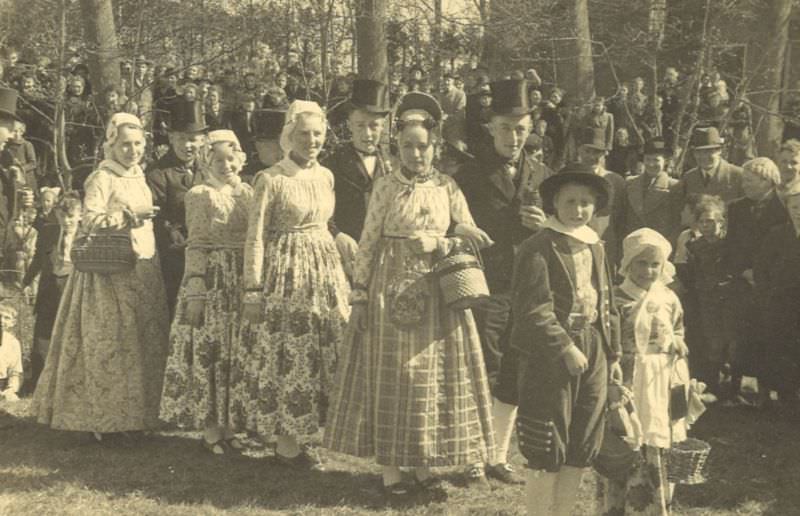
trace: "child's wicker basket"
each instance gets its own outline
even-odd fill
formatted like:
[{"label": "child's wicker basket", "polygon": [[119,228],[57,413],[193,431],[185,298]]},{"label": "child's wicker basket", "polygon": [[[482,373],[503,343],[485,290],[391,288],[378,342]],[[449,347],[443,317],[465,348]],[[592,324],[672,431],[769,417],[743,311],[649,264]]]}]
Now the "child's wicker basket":
[{"label": "child's wicker basket", "polygon": [[711,448],[710,444],[704,441],[694,438],[687,438],[685,441],[674,443],[669,450],[668,457],[668,480],[675,483],[692,485],[706,482],[705,467]]}]

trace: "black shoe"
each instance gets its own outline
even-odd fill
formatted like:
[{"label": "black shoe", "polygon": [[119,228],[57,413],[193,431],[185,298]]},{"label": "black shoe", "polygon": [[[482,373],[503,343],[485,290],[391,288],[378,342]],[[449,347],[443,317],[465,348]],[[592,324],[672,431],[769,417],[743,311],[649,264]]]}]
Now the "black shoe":
[{"label": "black shoe", "polygon": [[498,463],[498,464],[487,466],[485,472],[486,476],[494,479],[506,484],[513,485],[522,485],[524,482],[516,473],[513,467],[508,463]]},{"label": "black shoe", "polygon": [[466,483],[468,487],[483,487],[488,486],[488,482],[482,465],[473,465],[468,468],[465,473],[465,477]]}]

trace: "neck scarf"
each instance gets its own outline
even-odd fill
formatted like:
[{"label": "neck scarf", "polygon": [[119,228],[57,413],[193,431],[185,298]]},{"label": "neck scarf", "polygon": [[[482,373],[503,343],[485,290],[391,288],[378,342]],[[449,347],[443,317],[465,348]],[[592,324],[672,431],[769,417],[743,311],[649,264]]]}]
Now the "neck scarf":
[{"label": "neck scarf", "polygon": [[575,228],[566,226],[554,216],[549,216],[541,227],[550,229],[557,232],[571,237],[587,245],[597,244],[600,240],[599,236],[592,228],[587,225],[585,225]]}]

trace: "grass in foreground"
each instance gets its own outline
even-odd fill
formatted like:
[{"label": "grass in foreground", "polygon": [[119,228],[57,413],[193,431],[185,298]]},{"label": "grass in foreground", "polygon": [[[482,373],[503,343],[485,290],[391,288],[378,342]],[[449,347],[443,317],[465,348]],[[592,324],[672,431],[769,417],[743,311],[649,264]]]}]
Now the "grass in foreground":
[{"label": "grass in foreground", "polygon": [[[465,489],[458,470],[444,471],[446,496],[417,498],[402,506],[387,506],[379,490],[379,470],[366,462],[328,453],[329,467],[326,473],[296,472],[277,465],[266,452],[237,456],[214,457],[202,450],[198,442],[183,434],[165,433],[145,437],[132,448],[93,443],[87,435],[53,431],[34,423],[28,415],[28,401],[12,405],[0,401],[0,514],[99,514],[120,515],[291,514],[400,514],[421,515],[436,514],[523,515],[523,489],[492,483],[490,489]],[[712,443],[709,482],[703,486],[678,486],[675,515],[800,515],[800,420],[746,409],[715,408],[704,415],[693,434]],[[576,514],[595,515],[593,474],[586,474]],[[523,459],[516,455],[513,462],[520,465]]]}]

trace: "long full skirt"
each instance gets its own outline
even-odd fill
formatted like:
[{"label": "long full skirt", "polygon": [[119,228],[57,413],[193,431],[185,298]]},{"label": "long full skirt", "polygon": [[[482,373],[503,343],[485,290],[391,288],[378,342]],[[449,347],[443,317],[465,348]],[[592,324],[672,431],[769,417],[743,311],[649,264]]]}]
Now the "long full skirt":
[{"label": "long full skirt", "polygon": [[265,441],[281,435],[294,437],[300,443],[312,442],[323,424],[337,366],[339,348],[349,314],[349,288],[335,244],[329,232],[317,230],[273,233],[265,244],[264,261],[263,321],[255,325],[243,322],[241,339],[242,352],[250,357],[246,372],[249,394],[246,418],[247,431],[256,433]]},{"label": "long full skirt", "polygon": [[163,376],[168,347],[169,322],[162,277],[156,260],[139,260],[132,271],[108,275],[73,272],[67,281],[54,326],[48,356],[34,396],[33,405],[38,421],[56,429],[107,433],[149,429],[157,426]]},{"label": "long full skirt", "polygon": [[239,335],[243,258],[241,249],[216,249],[209,253],[207,259],[205,308],[201,327],[193,328],[185,320],[187,300],[185,288],[181,288],[178,297],[175,316],[170,333],[170,353],[167,360],[160,414],[162,419],[185,428],[200,430],[213,425],[226,426],[236,430],[243,429],[246,398],[244,372],[248,359],[241,351],[238,341]]},{"label": "long full skirt", "polygon": [[421,277],[431,270],[431,256],[416,256],[410,250],[406,239],[384,239],[379,245],[369,293],[367,330],[362,334],[349,326],[331,402],[323,445],[333,450],[358,457],[375,457],[377,464],[407,467],[429,467],[462,465],[490,461],[494,452],[494,436],[491,421],[491,398],[478,333],[470,310],[453,311],[443,304],[438,287],[429,275],[417,280],[422,293],[418,298],[423,318],[418,324],[408,325],[398,319],[392,299],[398,285],[412,271]]}]

